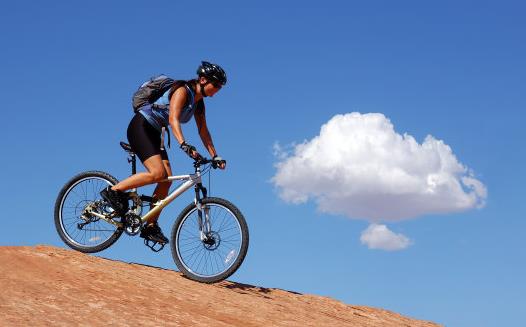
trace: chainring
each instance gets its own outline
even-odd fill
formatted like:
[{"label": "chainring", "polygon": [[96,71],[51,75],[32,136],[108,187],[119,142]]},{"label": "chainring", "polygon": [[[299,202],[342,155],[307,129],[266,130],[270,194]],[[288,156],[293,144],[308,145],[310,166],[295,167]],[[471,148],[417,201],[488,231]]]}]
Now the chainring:
[{"label": "chainring", "polygon": [[140,232],[142,228],[142,224],[141,217],[134,213],[128,213],[124,222],[124,229],[125,233],[131,236],[135,236],[136,235]]}]

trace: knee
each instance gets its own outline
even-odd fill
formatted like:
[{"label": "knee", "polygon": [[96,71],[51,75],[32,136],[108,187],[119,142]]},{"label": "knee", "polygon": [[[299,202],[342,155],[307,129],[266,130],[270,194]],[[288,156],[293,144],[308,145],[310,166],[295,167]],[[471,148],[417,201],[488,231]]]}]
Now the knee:
[{"label": "knee", "polygon": [[164,170],[155,170],[150,173],[153,180],[153,182],[160,182],[166,179],[168,176],[167,172]]}]

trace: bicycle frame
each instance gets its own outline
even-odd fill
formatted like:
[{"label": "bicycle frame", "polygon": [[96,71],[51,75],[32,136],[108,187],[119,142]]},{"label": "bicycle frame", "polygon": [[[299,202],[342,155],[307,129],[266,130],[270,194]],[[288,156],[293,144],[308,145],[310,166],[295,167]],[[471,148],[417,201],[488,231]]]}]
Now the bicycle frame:
[{"label": "bicycle frame", "polygon": [[[195,203],[199,211],[199,218],[201,218],[201,206],[199,192],[200,190],[203,194],[203,198],[207,198],[207,193],[206,188],[202,187],[201,172],[200,166],[195,166],[196,170],[195,174],[183,175],[170,176],[162,182],[178,180],[186,181],[165,198],[154,203],[152,203],[154,206],[148,213],[141,217],[142,223],[145,223],[151,216],[155,215],[179,196],[193,186],[196,186],[196,192]],[[134,152],[128,151],[129,156],[128,161],[132,166],[132,175],[136,173],[136,155]],[[137,193],[137,188],[130,190],[136,193],[140,197]],[[201,228],[201,219],[199,222]],[[121,146],[124,144],[121,141]]]},{"label": "bicycle frame", "polygon": [[[148,212],[140,218],[143,224],[147,222],[149,218],[157,214],[174,200],[193,186],[195,189],[195,195],[194,202],[198,210],[198,224],[200,233],[200,237],[202,241],[206,240],[211,229],[209,218],[208,209],[204,208],[205,216],[205,223],[203,226],[203,209],[201,205],[201,200],[200,191],[202,194],[203,199],[207,197],[207,192],[206,188],[202,186],[201,169],[199,165],[194,165],[196,170],[195,174],[183,175],[176,175],[167,177],[163,182],[172,181],[184,181],[184,183],[182,184],[163,199],[159,200],[155,203],[151,202],[153,206]],[[135,158],[132,156],[132,172],[135,173]],[[131,190],[140,198],[145,197],[137,194],[137,189]]]},{"label": "bicycle frame", "polygon": [[174,200],[193,186],[196,186],[196,195],[195,202],[200,210],[200,202],[199,191],[204,189],[201,184],[201,177],[200,168],[195,174],[185,175],[169,176],[165,181],[170,181],[179,180],[186,181],[173,191],[165,198],[153,203],[154,207],[147,213],[141,217],[143,223],[147,221],[152,216],[157,214]]},{"label": "bicycle frame", "polygon": [[[205,219],[204,230],[203,227],[203,221],[200,191],[203,195],[203,199],[207,197],[207,192],[206,188],[202,186],[201,171],[201,163],[194,163],[195,170],[195,174],[169,176],[161,182],[176,181],[185,181],[181,185],[164,198],[165,199],[158,200],[154,203],[152,198],[148,196],[140,195],[137,192],[137,188],[132,189],[130,194],[140,199],[150,203],[154,206],[144,215],[140,219],[143,224],[147,222],[151,217],[157,214],[174,200],[193,186],[195,187],[195,197],[194,202],[198,210],[198,221],[201,240],[207,240],[207,234],[211,229],[207,207],[205,210]],[[128,161],[132,166],[132,174],[136,174],[136,154],[126,148],[126,144],[121,141],[121,146],[128,152],[129,156]],[[102,214],[91,211],[89,213],[119,227],[124,225],[120,222],[116,222]],[[210,161],[204,162],[209,163]]]}]

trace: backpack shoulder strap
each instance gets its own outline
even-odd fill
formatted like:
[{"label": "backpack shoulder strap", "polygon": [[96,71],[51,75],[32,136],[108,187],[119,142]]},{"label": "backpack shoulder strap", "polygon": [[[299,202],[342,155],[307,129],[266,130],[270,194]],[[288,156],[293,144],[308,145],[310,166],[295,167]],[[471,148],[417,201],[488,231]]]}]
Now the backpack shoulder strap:
[{"label": "backpack shoulder strap", "polygon": [[174,92],[181,87],[187,85],[188,83],[187,81],[183,80],[176,80],[175,82],[174,80],[172,87],[170,89],[169,95],[169,99],[170,99]]}]

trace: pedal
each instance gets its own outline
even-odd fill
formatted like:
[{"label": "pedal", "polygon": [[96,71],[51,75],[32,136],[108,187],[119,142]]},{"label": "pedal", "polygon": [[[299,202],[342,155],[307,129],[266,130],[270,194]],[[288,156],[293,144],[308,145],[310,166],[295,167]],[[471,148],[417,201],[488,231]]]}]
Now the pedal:
[{"label": "pedal", "polygon": [[[144,244],[152,250],[152,251],[157,252],[161,251],[164,247],[166,243],[160,243],[146,239],[144,239]],[[161,246],[160,247],[156,249],[155,246],[157,245]],[[150,246],[150,242],[152,243]]]}]

